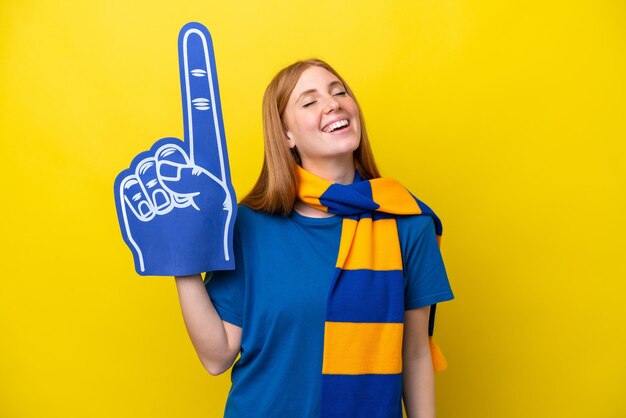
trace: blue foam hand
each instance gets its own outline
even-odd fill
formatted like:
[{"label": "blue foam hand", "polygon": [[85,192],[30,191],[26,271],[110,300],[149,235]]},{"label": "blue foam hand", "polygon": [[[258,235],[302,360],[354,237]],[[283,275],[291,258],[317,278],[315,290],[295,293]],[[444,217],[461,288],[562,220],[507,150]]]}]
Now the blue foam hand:
[{"label": "blue foam hand", "polygon": [[118,219],[123,237],[133,254],[136,271],[141,275],[187,275],[208,271],[234,269],[232,240],[234,221],[236,214],[236,198],[231,182],[212,41],[208,30],[201,24],[192,22],[185,25],[180,31],[178,43],[180,75],[183,106],[185,142],[175,138],[163,138],[156,142],[151,149],[134,158],[130,166],[116,177],[114,188]]}]

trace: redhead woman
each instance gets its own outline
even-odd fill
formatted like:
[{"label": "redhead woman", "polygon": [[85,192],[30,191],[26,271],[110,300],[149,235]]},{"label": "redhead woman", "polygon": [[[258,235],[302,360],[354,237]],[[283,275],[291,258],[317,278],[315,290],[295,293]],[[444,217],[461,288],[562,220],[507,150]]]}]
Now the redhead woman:
[{"label": "redhead woman", "polygon": [[265,155],[260,177],[251,192],[241,201],[234,236],[236,267],[234,271],[207,273],[204,283],[200,275],[175,278],[185,323],[198,356],[209,373],[217,376],[232,367],[232,386],[226,403],[225,418],[271,417],[325,418],[332,417],[401,418],[403,402],[409,418],[435,418],[434,371],[444,361],[432,339],[435,305],[453,298],[438,245],[442,225],[432,211],[395,181],[380,176],[373,157],[360,108],[352,91],[342,77],[322,60],[308,60],[295,63],[279,72],[268,86],[263,99]]}]

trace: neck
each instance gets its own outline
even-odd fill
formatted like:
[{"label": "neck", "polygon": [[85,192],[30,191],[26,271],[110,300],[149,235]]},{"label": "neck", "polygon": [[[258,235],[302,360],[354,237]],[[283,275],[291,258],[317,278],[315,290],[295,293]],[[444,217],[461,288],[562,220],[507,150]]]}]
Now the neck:
[{"label": "neck", "polygon": [[[335,161],[323,163],[315,162],[303,161],[302,167],[311,173],[332,183],[345,184],[350,184],[354,182],[355,165],[351,154],[349,159],[341,162]],[[308,206],[298,199],[294,205],[294,210],[304,216],[316,218],[322,218],[334,216],[334,215]]]},{"label": "neck", "polygon": [[311,173],[332,183],[345,184],[351,184],[354,180],[355,167],[352,155],[350,155],[348,159],[344,161],[312,162],[303,161],[302,167]]},{"label": "neck", "polygon": [[306,217],[315,218],[325,218],[335,216],[334,214],[329,213],[316,209],[312,207],[308,206],[298,199],[294,204],[293,209],[301,215]]}]

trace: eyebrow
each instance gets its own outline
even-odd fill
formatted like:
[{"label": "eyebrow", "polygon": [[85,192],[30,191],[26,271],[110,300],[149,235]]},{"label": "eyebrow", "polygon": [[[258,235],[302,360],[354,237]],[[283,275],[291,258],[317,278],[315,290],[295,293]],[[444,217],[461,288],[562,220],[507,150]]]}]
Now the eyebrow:
[{"label": "eyebrow", "polygon": [[[313,93],[317,91],[317,89],[309,89],[304,91],[300,94],[296,100],[296,103],[300,101],[302,97],[308,94]],[[329,82],[328,88],[329,90],[338,85],[345,88],[343,84],[340,80],[335,80],[330,83]]]}]

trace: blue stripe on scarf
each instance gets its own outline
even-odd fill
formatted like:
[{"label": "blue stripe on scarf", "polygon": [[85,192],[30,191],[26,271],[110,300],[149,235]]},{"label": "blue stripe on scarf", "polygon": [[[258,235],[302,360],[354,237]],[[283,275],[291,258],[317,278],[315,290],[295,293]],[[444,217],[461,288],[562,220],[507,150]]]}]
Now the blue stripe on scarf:
[{"label": "blue stripe on scarf", "polygon": [[333,302],[327,306],[327,321],[340,322],[393,322],[402,323],[404,319],[404,305],[397,302],[404,300],[404,280],[402,270],[383,271],[363,270],[343,270],[335,268],[335,278],[341,272],[341,279],[335,282],[330,292],[329,297]]},{"label": "blue stripe on scarf", "polygon": [[402,374],[339,375],[325,374],[322,377],[322,387],[321,418],[402,418],[401,402],[402,384]]},{"label": "blue stripe on scarf", "polygon": [[372,192],[370,183],[366,181],[361,182],[348,185],[334,184],[330,185],[326,191],[319,198],[321,204],[328,207],[328,212],[339,215],[356,215],[370,211],[374,211],[380,206],[372,200]]}]

